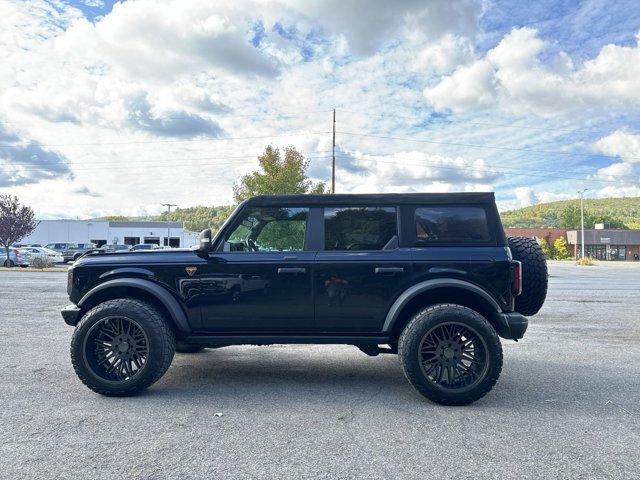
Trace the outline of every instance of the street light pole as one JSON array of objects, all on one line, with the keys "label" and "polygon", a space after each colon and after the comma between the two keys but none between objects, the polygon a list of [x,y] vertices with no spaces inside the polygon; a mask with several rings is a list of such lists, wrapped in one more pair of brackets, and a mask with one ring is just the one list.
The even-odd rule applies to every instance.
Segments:
[{"label": "street light pole", "polygon": [[584,233],[584,212],[583,199],[584,193],[589,189],[584,189],[578,192],[580,196],[581,219],[581,258],[585,258],[585,254]]},{"label": "street light pole", "polygon": [[170,225],[170,219],[171,207],[177,206],[178,205],[166,203],[168,204],[162,204],[162,206],[166,206],[167,208],[168,217],[167,224],[168,233],[167,240],[167,246],[170,247],[171,232]]}]

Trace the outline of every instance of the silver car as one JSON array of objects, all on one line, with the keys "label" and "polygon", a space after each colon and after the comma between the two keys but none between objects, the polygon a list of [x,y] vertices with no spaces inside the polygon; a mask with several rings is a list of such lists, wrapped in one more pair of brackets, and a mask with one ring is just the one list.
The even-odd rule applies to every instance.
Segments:
[{"label": "silver car", "polygon": [[7,260],[6,254],[6,250],[2,247],[2,253],[3,263],[4,267],[15,267],[13,266],[28,267],[29,265],[29,261],[28,254],[21,249],[12,247],[9,247],[9,256]]}]

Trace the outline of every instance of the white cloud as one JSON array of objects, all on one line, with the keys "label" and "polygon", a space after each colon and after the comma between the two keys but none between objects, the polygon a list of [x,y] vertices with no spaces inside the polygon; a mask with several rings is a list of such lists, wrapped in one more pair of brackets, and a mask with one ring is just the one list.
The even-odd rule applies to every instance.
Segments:
[{"label": "white cloud", "polygon": [[337,162],[339,187],[355,193],[368,191],[373,192],[431,192],[460,190],[465,191],[491,191],[493,182],[501,178],[501,174],[488,167],[484,160],[478,159],[469,161],[459,157],[447,157],[414,151],[399,152],[391,155],[369,155],[356,151],[345,157],[340,157]]},{"label": "white cloud", "polygon": [[640,134],[635,134],[627,129],[618,130],[611,134],[596,141],[593,146],[594,150],[607,155],[620,157],[621,161],[613,163],[597,170],[595,177],[601,180],[618,183],[616,185],[608,186],[600,192],[617,192],[614,196],[625,196],[630,192],[638,192],[637,186],[640,179]]},{"label": "white cloud", "polygon": [[431,42],[426,45],[413,60],[412,64],[412,68],[425,73],[429,72],[433,72],[441,74],[449,74],[456,68],[467,63],[473,59],[473,47],[467,38],[447,34],[443,38],[436,42]]},{"label": "white cloud", "polygon": [[596,57],[587,61],[580,67],[576,69],[568,56],[562,53],[553,59],[550,66],[539,59],[547,44],[538,37],[536,30],[527,27],[513,30],[503,38],[499,44],[469,65],[461,66],[434,85],[424,89],[424,97],[439,111],[450,109],[457,113],[495,107],[507,112],[521,114],[532,113],[546,116],[578,110],[612,107],[640,107],[640,32],[637,37],[637,44],[631,47],[614,45],[605,45]]}]

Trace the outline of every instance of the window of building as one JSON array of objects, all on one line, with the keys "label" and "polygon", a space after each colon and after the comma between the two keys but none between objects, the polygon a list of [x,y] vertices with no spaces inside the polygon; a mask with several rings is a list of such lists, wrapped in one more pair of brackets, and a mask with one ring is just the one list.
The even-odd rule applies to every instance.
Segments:
[{"label": "window of building", "polygon": [[299,251],[304,250],[305,237],[308,219],[308,208],[276,208],[261,207],[257,208],[251,208],[242,214],[226,239],[224,246],[224,251]]},{"label": "window of building", "polygon": [[[178,248],[180,245],[180,241],[179,237],[171,237],[169,242],[169,246],[173,248]],[[167,246],[167,238],[165,237],[163,241],[164,246]]]},{"label": "window of building", "polygon": [[396,238],[397,242],[397,222],[396,207],[350,207],[346,208],[324,208],[325,250],[382,250]]},{"label": "window of building", "polygon": [[130,245],[132,246],[140,243],[140,237],[131,237],[125,236],[124,239],[124,244],[126,245]]},{"label": "window of building", "polygon": [[419,207],[415,209],[414,217],[416,228],[416,239],[421,242],[463,243],[470,242],[487,242],[492,240],[485,209],[481,207],[467,206],[435,206],[431,207]]},{"label": "window of building", "polygon": [[144,242],[142,243],[149,244],[160,245],[160,238],[158,237],[144,237]]}]

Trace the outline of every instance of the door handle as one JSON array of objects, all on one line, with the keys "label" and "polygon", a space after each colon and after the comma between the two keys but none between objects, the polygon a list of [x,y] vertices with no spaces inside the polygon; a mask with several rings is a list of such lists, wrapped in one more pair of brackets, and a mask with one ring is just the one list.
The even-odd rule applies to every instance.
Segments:
[{"label": "door handle", "polygon": [[280,274],[297,274],[304,273],[306,272],[306,268],[298,267],[282,267],[277,269],[277,273]]},{"label": "door handle", "polygon": [[375,267],[375,273],[378,274],[386,274],[403,273],[405,268],[401,267]]}]

